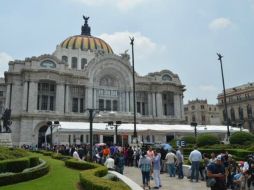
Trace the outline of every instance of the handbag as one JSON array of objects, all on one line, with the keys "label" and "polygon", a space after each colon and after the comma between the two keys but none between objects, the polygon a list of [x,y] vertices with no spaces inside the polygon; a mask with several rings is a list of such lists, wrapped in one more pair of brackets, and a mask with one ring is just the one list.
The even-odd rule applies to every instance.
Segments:
[{"label": "handbag", "polygon": [[215,185],[216,181],[216,179],[214,178],[208,178],[206,181],[206,185],[207,187],[211,187]]}]

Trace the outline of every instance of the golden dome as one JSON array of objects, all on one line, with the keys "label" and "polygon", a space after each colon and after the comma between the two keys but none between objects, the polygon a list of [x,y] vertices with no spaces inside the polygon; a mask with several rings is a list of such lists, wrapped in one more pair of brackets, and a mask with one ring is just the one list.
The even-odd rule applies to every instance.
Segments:
[{"label": "golden dome", "polygon": [[113,51],[111,47],[103,40],[99,38],[91,36],[92,35],[75,35],[77,36],[72,36],[64,40],[60,45],[63,48],[72,49],[91,50],[102,50],[106,53],[113,54]]}]

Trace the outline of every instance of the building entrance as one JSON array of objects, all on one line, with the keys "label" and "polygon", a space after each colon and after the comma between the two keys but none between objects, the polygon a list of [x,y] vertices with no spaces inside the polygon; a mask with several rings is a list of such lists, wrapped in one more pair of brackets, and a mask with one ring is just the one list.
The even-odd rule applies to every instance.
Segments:
[{"label": "building entrance", "polygon": [[104,135],[103,138],[103,142],[107,144],[108,145],[112,145],[114,142],[114,136],[112,135]]},{"label": "building entrance", "polygon": [[[39,129],[38,136],[38,148],[42,148],[46,146],[45,141],[45,134],[48,127],[49,126],[45,125],[43,126]],[[47,142],[51,142],[50,140],[50,136],[51,135],[47,136]]]}]

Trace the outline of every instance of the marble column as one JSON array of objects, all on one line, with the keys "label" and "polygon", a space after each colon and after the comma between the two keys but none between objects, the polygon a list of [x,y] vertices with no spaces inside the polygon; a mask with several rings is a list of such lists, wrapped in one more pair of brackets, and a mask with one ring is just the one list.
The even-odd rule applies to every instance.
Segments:
[{"label": "marble column", "polygon": [[31,81],[30,84],[29,97],[29,101],[28,112],[34,112],[34,110],[37,110],[37,106],[38,90],[38,83],[36,82]]},{"label": "marble column", "polygon": [[134,112],[134,105],[133,100],[134,102],[133,97],[133,92],[129,92],[130,97],[129,101],[130,99],[130,105],[129,103],[130,107],[130,112]]},{"label": "marble column", "polygon": [[56,99],[55,103],[56,101],[55,111],[60,112],[58,113],[63,113],[64,111],[64,103],[63,105],[64,99],[64,84],[57,84],[56,89]]},{"label": "marble column", "polygon": [[7,85],[6,96],[5,105],[7,109],[9,107],[10,99],[10,91],[11,85],[9,84]]},{"label": "marble column", "polygon": [[23,85],[23,90],[22,105],[22,111],[26,111],[27,109],[27,93],[28,85],[28,81],[25,81]]},{"label": "marble column", "polygon": [[156,104],[156,98],[155,93],[152,93],[152,115],[155,117],[157,117],[157,112],[156,109],[157,111]]},{"label": "marble column", "polygon": [[128,144],[131,144],[132,142],[132,135],[130,134],[128,134]]},{"label": "marble column", "polygon": [[65,112],[68,113],[72,110],[70,110],[71,106],[71,101],[72,103],[70,96],[70,85],[66,85],[66,91],[65,106]]},{"label": "marble column", "polygon": [[93,103],[92,108],[97,108],[97,89],[95,88],[93,88]]},{"label": "marble column", "polygon": [[126,106],[126,112],[130,112],[129,103],[130,105],[129,98],[129,92],[125,92]]},{"label": "marble column", "polygon": [[174,113],[176,118],[179,119],[180,119],[181,114],[180,109],[180,98],[179,94],[174,94]]},{"label": "marble column", "polygon": [[103,135],[99,135],[99,142],[102,143],[103,143]]},{"label": "marble column", "polygon": [[162,117],[163,112],[162,101],[162,94],[161,93],[157,93],[156,95],[156,99],[157,103],[156,101],[157,105],[156,103],[157,109],[157,113],[158,117]]},{"label": "marble column", "polygon": [[93,94],[92,88],[88,87],[86,91],[86,98],[87,96],[86,101],[86,105],[87,107],[85,108],[92,108],[92,104]]},{"label": "marble column", "polygon": [[152,94],[150,93],[148,93],[148,115],[153,115],[153,112],[152,107],[153,107]]}]

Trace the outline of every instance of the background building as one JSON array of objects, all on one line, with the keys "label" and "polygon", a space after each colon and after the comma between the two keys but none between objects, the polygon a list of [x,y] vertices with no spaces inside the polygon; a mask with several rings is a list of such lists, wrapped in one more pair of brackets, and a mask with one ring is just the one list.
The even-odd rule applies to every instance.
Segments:
[{"label": "background building", "polygon": [[202,125],[220,125],[221,123],[220,117],[220,113],[218,108],[217,105],[212,105],[207,103],[207,100],[203,100],[195,99],[197,100],[189,101],[188,100],[188,104],[184,105],[184,109],[185,119],[186,124],[190,124],[192,122],[197,122],[197,124]]},{"label": "background building", "polygon": [[[253,132],[253,118],[254,96],[254,83],[248,83],[243,85],[227,89],[226,90],[226,99],[227,107],[229,122],[230,120],[230,125],[235,126],[241,127],[242,126],[247,129],[248,129]],[[225,114],[223,114],[225,109],[224,106],[224,97],[223,93],[220,93],[217,98],[218,100],[218,104],[220,111],[220,116],[222,121],[226,120]]]},{"label": "background building", "polygon": [[[12,139],[14,145],[31,144],[41,146],[45,141],[45,133],[48,127],[46,121],[89,121],[87,108],[99,109],[101,117],[96,117],[94,122],[104,123],[111,121],[121,121],[124,123],[133,123],[133,98],[132,67],[130,63],[130,56],[126,52],[120,55],[115,54],[110,46],[105,41],[90,34],[90,28],[88,25],[88,18],[84,17],[85,23],[82,27],[81,35],[77,35],[69,37],[60,43],[53,54],[43,55],[9,62],[9,69],[5,74],[5,79],[2,94],[6,97],[5,107],[12,109]],[[137,123],[178,124],[184,122],[183,99],[184,86],[177,75],[168,70],[163,70],[159,72],[150,73],[145,76],[140,76],[135,72],[136,90],[136,101]],[[82,134],[71,134],[60,137],[65,141],[75,143],[81,141]],[[94,137],[94,143],[99,138]],[[94,134],[99,135],[95,130]],[[87,131],[85,135],[89,135]]]}]

